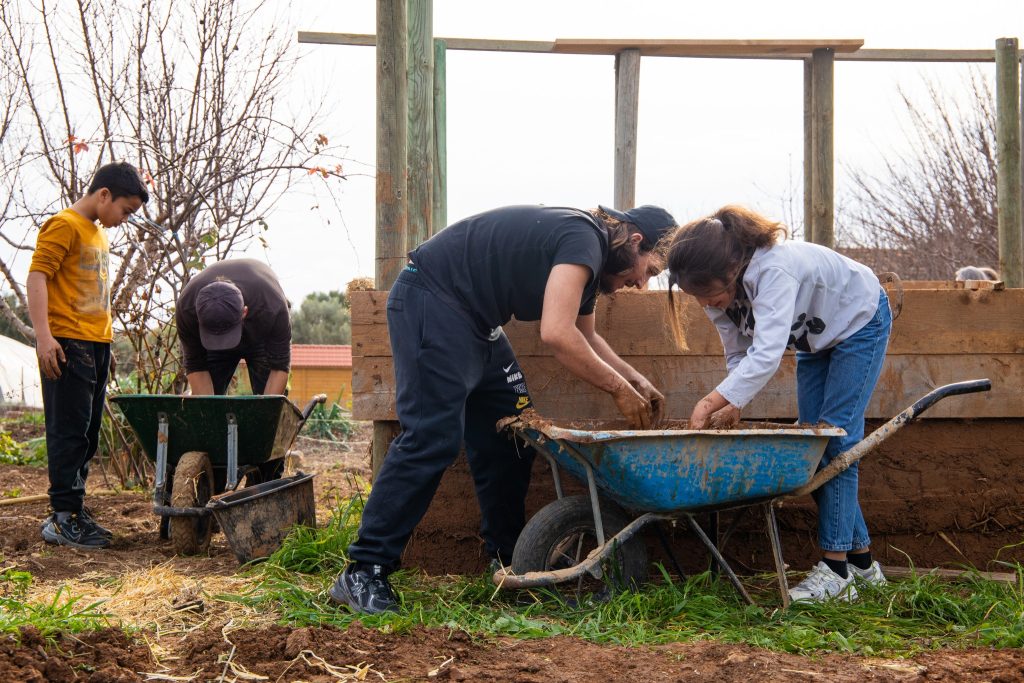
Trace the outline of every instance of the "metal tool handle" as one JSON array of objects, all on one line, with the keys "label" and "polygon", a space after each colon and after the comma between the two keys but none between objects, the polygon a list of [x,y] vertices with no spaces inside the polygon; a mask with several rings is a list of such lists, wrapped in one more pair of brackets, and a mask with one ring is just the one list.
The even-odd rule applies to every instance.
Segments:
[{"label": "metal tool handle", "polygon": [[308,403],[302,411],[302,422],[304,423],[308,419],[316,405],[326,403],[327,395],[323,393],[314,396]]},{"label": "metal tool handle", "polygon": [[903,426],[917,417],[937,402],[949,396],[987,391],[991,390],[991,381],[987,378],[954,383],[939,387],[930,392],[877,429],[851,448],[835,457],[828,465],[816,473],[808,483],[783,497],[785,498],[797,497],[812,492],[848,468],[878,446]]}]

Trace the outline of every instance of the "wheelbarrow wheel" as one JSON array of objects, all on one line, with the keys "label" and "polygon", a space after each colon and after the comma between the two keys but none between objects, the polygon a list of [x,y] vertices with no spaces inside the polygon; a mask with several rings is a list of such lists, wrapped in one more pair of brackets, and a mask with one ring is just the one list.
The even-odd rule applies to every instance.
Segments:
[{"label": "wheelbarrow wheel", "polygon": [[[593,512],[589,496],[571,496],[554,501],[543,508],[526,524],[515,546],[512,562],[512,571],[517,574],[566,568],[580,564],[597,545]],[[646,580],[648,568],[646,548],[640,536],[634,536],[619,547],[603,565],[601,579],[593,579],[589,574],[574,587],[577,597],[605,595],[610,592],[635,589]],[[628,520],[623,512],[607,503],[602,503],[602,519],[605,538],[609,539],[625,527]]]},{"label": "wheelbarrow wheel", "polygon": [[[172,507],[204,507],[212,495],[214,485],[213,470],[207,453],[191,451],[183,455],[174,470],[170,501]],[[208,551],[212,533],[212,514],[203,516],[173,516],[169,518],[169,536],[175,553],[181,555],[193,555],[202,554]]]}]

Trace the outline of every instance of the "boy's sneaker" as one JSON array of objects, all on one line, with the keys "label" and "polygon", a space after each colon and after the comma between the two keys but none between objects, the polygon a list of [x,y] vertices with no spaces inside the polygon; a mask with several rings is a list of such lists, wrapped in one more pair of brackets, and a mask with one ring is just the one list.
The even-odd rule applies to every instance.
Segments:
[{"label": "boy's sneaker", "polygon": [[850,601],[857,599],[857,592],[854,583],[854,574],[850,571],[847,578],[843,578],[831,570],[825,562],[819,561],[807,576],[796,586],[788,590],[791,601],[819,602],[834,599]]},{"label": "boy's sneaker", "polygon": [[100,525],[87,507],[83,507],[79,515],[79,523],[86,528],[103,537],[108,539],[113,539],[113,533],[108,529]]},{"label": "boy's sneaker", "polygon": [[110,545],[110,539],[100,535],[88,525],[83,524],[78,513],[63,511],[65,512],[54,512],[48,517],[41,530],[42,538],[49,544],[64,545],[87,550],[104,548]]},{"label": "boy's sneaker", "polygon": [[873,561],[869,568],[865,569],[858,568],[852,564],[847,565],[848,572],[853,576],[855,582],[878,586],[885,585],[887,581],[883,573],[880,565],[878,561]]},{"label": "boy's sneaker", "polygon": [[381,565],[364,565],[350,564],[341,574],[328,592],[334,602],[347,605],[354,611],[369,614],[398,611],[398,599]]}]

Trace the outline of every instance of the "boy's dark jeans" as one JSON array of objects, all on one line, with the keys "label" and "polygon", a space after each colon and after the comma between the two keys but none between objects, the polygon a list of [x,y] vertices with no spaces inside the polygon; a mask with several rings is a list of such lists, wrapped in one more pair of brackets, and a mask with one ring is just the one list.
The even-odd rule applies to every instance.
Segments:
[{"label": "boy's dark jeans", "polygon": [[244,358],[246,362],[251,389],[254,395],[260,395],[264,393],[271,369],[262,344],[244,344],[237,348],[224,351],[208,351],[206,355],[208,368],[216,395],[225,395],[229,385],[240,362]]},{"label": "boy's dark jeans", "polygon": [[50,488],[48,492],[53,511],[79,512],[83,505],[90,460],[96,453],[103,410],[110,359],[110,344],[57,337],[66,357],[66,364],[61,365],[61,376],[54,381],[42,376],[42,382]]}]

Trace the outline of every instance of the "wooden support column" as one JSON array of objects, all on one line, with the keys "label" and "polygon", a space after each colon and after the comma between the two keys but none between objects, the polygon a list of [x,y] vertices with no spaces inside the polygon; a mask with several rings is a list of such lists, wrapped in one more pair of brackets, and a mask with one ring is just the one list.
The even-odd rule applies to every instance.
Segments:
[{"label": "wooden support column", "polygon": [[811,200],[812,194],[812,166],[813,162],[811,114],[812,108],[812,64],[810,59],[803,59],[803,135],[804,139],[803,162],[803,226],[804,240],[808,242],[814,242]]},{"label": "wooden support column", "polygon": [[834,233],[834,158],[833,151],[834,117],[833,81],[834,75],[834,50],[830,48],[818,48],[813,51],[811,63],[811,232],[814,242],[831,248],[835,246]]},{"label": "wooden support column", "polygon": [[624,49],[616,55],[615,72],[616,95],[615,102],[615,147],[614,170],[614,206],[621,211],[635,207],[636,165],[640,67],[641,55],[639,49]]},{"label": "wooden support column", "polygon": [[433,200],[434,124],[433,102],[434,98],[433,74],[434,68],[434,49],[432,31],[432,0],[407,0],[408,28],[408,213],[407,250],[413,249],[432,235]]},{"label": "wooden support column", "polygon": [[[388,290],[406,263],[408,146],[407,141],[408,106],[407,101],[407,30],[406,0],[377,0],[377,38],[376,42],[377,116],[376,234],[375,287],[379,290]],[[375,421],[371,457],[372,470],[375,475],[397,430],[396,422]]]},{"label": "wooden support column", "polygon": [[996,103],[997,171],[998,177],[997,186],[999,260],[999,273],[1007,287],[1024,287],[1024,252],[1022,248],[1022,202],[1020,73],[1018,50],[1018,40],[1014,38],[1001,38],[996,41],[995,55],[996,69]]},{"label": "wooden support column", "polygon": [[446,114],[446,59],[447,45],[444,40],[434,40],[434,58],[433,101],[434,125],[433,202],[433,231],[439,231],[447,225],[447,213]]}]

